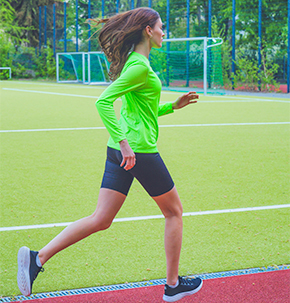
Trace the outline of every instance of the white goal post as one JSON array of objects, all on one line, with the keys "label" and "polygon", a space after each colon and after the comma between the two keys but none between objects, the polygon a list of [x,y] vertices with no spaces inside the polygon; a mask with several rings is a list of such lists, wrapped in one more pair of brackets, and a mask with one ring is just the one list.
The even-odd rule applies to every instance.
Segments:
[{"label": "white goal post", "polygon": [[11,68],[9,67],[0,67],[0,70],[8,70],[9,72],[9,78],[11,79],[12,78],[11,75]]}]

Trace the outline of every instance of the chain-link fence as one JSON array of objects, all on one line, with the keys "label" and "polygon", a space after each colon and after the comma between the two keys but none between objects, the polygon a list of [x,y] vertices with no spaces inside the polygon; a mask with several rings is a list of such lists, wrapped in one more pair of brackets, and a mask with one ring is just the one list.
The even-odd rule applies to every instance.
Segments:
[{"label": "chain-link fence", "polygon": [[64,2],[56,2],[52,5],[39,7],[38,13],[39,27],[39,43],[37,49],[37,53],[40,57],[46,48],[51,48],[54,55],[58,52],[87,52],[100,50],[97,40],[97,35],[90,37],[95,31],[86,21],[90,18],[96,19],[110,16],[138,7],[151,7],[159,12],[165,28],[165,38],[196,37],[223,37],[222,54],[223,82],[227,89],[278,90],[284,85],[289,90],[289,20],[290,0],[197,0],[102,0],[98,1],[82,0],[69,0]]}]

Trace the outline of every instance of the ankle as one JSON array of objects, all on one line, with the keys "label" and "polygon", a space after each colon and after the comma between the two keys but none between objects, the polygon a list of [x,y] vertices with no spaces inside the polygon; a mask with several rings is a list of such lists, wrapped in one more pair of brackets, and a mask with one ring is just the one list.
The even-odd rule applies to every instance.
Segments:
[{"label": "ankle", "polygon": [[39,252],[37,256],[42,266],[45,264],[45,259],[43,255]]},{"label": "ankle", "polygon": [[[174,288],[178,286],[179,284],[179,280],[177,279],[174,283],[174,280],[171,281],[167,283],[168,286],[172,288]],[[171,282],[173,283],[170,283]]]}]

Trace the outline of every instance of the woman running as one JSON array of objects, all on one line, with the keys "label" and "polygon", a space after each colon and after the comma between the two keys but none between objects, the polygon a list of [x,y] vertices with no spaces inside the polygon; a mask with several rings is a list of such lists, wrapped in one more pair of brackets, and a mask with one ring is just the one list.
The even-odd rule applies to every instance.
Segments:
[{"label": "woman running", "polygon": [[[67,227],[49,243],[37,252],[25,247],[20,248],[18,255],[18,273],[17,277],[19,289],[23,295],[28,296],[32,291],[32,285],[39,272],[43,270],[43,265],[53,256],[60,251],[94,233],[108,229],[124,202],[134,178],[138,180],[151,197],[155,200],[165,218],[165,247],[167,271],[167,278],[163,300],[173,302],[197,292],[202,286],[202,280],[198,278],[193,279],[183,278],[178,275],[179,261],[182,242],[182,205],[173,181],[157,149],[158,127],[158,116],[166,115],[189,104],[197,102],[198,96],[195,92],[190,92],[181,96],[173,103],[167,103],[159,105],[161,89],[161,82],[150,66],[148,58],[152,47],[161,48],[163,39],[162,22],[158,13],[150,8],[138,8],[109,18],[100,20],[97,23],[105,23],[99,34],[99,42],[103,51],[111,63],[109,75],[114,82],[103,92],[96,102],[96,106],[102,120],[110,135],[108,143],[105,170],[100,190],[96,209],[93,214],[77,221]],[[117,120],[113,106],[114,101],[120,96],[122,100],[121,119]]]}]

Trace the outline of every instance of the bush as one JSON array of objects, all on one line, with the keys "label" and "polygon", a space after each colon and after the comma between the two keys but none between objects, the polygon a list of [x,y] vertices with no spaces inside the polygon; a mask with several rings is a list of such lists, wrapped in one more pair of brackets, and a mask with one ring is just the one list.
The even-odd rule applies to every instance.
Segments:
[{"label": "bush", "polygon": [[260,80],[261,90],[264,91],[278,91],[277,87],[279,86],[275,80],[275,76],[278,69],[278,65],[266,60],[264,54],[262,54],[262,64],[261,69],[259,74],[258,64],[256,60],[250,60],[242,53],[237,57],[236,64],[236,75],[232,74],[234,84],[234,88],[239,89],[244,89],[252,91],[257,91],[259,88],[259,82]]},{"label": "bush", "polygon": [[9,59],[9,65],[12,69],[12,76],[15,78],[40,78],[55,79],[56,69],[56,65],[55,60],[53,56],[53,52],[51,48],[43,48],[41,51],[41,55],[38,55],[35,48],[29,47],[20,47],[17,51],[10,48],[9,47],[7,56]]}]

